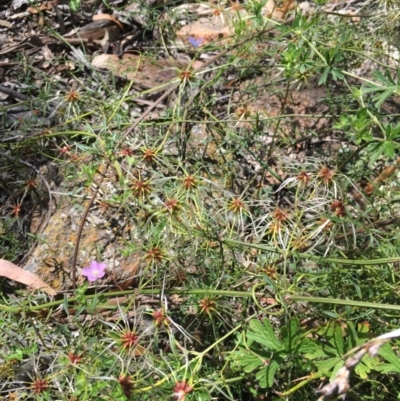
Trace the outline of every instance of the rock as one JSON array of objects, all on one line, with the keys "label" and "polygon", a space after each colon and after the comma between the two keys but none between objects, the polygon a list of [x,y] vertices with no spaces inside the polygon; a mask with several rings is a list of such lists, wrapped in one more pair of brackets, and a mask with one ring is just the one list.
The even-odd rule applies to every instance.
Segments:
[{"label": "rock", "polygon": [[[85,200],[81,201],[68,196],[57,196],[56,200],[57,208],[44,231],[40,237],[40,241],[26,262],[24,269],[37,275],[45,282],[56,290],[64,290],[72,288],[72,263],[77,235],[83,216],[84,211],[87,206],[92,192],[87,189],[81,193],[85,194]],[[107,263],[107,274],[103,279],[99,280],[99,284],[107,284],[114,287],[119,286],[124,289],[133,283],[139,271],[140,259],[138,254],[123,257],[120,250],[123,246],[123,241],[129,240],[130,231],[128,225],[124,225],[122,221],[115,223],[120,226],[116,230],[110,223],[110,216],[103,212],[102,208],[95,202],[84,224],[79,246],[77,266],[77,285],[81,284],[86,280],[80,273],[81,269],[89,264],[92,259]]]}]

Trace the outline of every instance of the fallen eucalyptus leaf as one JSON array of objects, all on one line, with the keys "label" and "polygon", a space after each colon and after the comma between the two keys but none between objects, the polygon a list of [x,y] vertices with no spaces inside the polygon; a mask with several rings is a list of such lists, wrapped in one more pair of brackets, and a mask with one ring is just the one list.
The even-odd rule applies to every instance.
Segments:
[{"label": "fallen eucalyptus leaf", "polygon": [[56,291],[48,285],[35,275],[8,261],[0,258],[0,276],[10,279],[29,286],[35,290],[39,290],[43,291],[52,296],[56,295]]},{"label": "fallen eucalyptus leaf", "polygon": [[178,78],[179,74],[178,70],[186,68],[186,64],[173,59],[162,59],[156,60],[139,55],[129,54],[124,54],[121,58],[116,55],[103,54],[95,57],[92,61],[92,65],[99,69],[106,69],[110,71],[115,75],[130,80],[134,80],[135,85],[148,89],[151,88],[162,88],[174,79]]}]

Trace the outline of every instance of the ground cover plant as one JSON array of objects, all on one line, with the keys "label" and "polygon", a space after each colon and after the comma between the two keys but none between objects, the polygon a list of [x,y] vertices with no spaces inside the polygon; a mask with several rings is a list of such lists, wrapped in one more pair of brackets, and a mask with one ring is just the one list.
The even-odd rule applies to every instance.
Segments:
[{"label": "ground cover plant", "polygon": [[[396,34],[400,5],[397,1],[330,2],[258,1],[234,2],[71,2],[67,5],[33,2],[18,6],[0,3],[4,21],[24,19],[14,26],[6,24],[10,43],[0,48],[2,87],[2,124],[0,140],[0,260],[1,290],[0,317],[0,395],[4,400],[309,400],[320,399],[399,400],[398,324],[400,159],[398,52]],[[22,42],[14,43],[16,33],[26,35]],[[81,27],[77,37],[66,31]]]}]

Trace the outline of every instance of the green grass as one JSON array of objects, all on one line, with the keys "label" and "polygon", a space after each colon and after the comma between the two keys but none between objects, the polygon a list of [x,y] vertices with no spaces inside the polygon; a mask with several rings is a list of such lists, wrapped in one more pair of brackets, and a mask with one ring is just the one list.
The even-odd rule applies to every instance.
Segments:
[{"label": "green grass", "polygon": [[[1,153],[10,156],[1,167],[0,249],[2,258],[16,262],[42,237],[24,233],[20,226],[29,225],[33,206],[49,200],[36,172],[20,162],[51,161],[58,169],[63,181],[56,191],[81,195],[81,188],[100,186],[94,210],[110,223],[123,221],[124,237],[117,237],[120,256],[138,258],[138,275],[132,287],[119,291],[85,283],[53,300],[3,282],[0,309],[0,396],[11,400],[14,391],[20,400],[153,400],[157,399],[198,400],[314,400],[317,392],[342,367],[348,352],[377,336],[398,327],[399,239],[399,117],[388,104],[400,93],[397,62],[389,45],[387,27],[378,22],[397,18],[398,6],[395,2],[369,2],[362,13],[375,15],[355,23],[335,15],[332,19],[318,9],[310,19],[296,14],[290,23],[275,24],[262,15],[261,2],[247,2],[249,24],[239,19],[231,43],[211,43],[208,48],[224,54],[209,66],[194,72],[177,71],[175,94],[157,119],[141,121],[129,136],[124,135],[138,113],[137,94],[130,85],[98,71],[88,76],[83,67],[63,74],[77,83],[77,90],[49,80],[40,92],[34,92],[35,104],[47,104],[53,112],[55,126],[37,130],[32,119],[17,126],[26,139],[0,144]],[[398,342],[394,341],[382,347],[377,356],[368,355],[353,369],[347,400],[398,400]],[[314,125],[320,111],[297,116],[292,101],[298,89],[324,87],[326,95],[315,103],[324,105],[325,128]],[[268,101],[278,96],[282,105],[279,115],[269,115]],[[341,144],[338,150],[317,145],[327,139]],[[104,261],[103,248],[94,246],[99,261]],[[369,72],[359,67],[372,60],[375,65]],[[165,31],[164,43],[172,42],[171,32]],[[299,119],[316,128],[302,129]],[[313,156],[306,155],[307,146],[312,146]],[[267,36],[274,26],[274,37]]]}]

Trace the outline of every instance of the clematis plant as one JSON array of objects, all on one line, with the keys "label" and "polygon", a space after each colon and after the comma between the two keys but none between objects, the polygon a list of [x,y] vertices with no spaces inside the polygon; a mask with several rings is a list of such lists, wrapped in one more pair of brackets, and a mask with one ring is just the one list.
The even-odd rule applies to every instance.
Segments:
[{"label": "clematis plant", "polygon": [[91,261],[88,267],[83,268],[81,272],[83,276],[86,276],[89,281],[95,281],[105,276],[106,264],[102,262],[92,261]]}]

